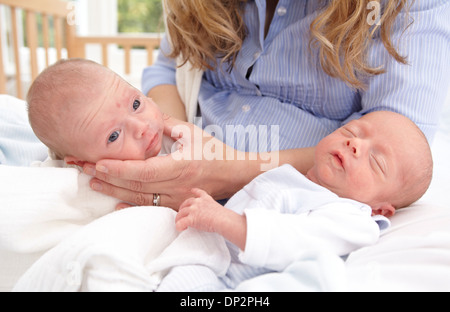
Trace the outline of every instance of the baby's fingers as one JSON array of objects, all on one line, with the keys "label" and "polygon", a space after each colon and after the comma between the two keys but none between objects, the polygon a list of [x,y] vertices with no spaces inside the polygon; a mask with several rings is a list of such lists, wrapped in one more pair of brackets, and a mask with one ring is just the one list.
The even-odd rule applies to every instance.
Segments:
[{"label": "baby's fingers", "polygon": [[[187,210],[181,210],[183,211],[179,211],[176,217],[175,222],[176,230],[180,232],[186,230],[190,225],[190,219]],[[182,212],[185,211],[184,213]]]},{"label": "baby's fingers", "polygon": [[[178,212],[175,218],[175,222],[176,224],[180,221],[187,218],[190,213],[190,209],[191,205],[190,203],[192,200],[192,198],[185,200],[180,207],[179,206]],[[184,222],[186,222],[185,220]]]},{"label": "baby's fingers", "polygon": [[188,207],[192,206],[194,203],[195,198],[191,198],[193,197],[186,199],[180,206],[178,210],[179,211]]}]

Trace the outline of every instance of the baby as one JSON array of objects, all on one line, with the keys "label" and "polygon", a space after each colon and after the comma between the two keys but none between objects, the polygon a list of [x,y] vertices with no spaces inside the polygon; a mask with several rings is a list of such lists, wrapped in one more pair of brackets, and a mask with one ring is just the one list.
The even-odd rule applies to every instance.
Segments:
[{"label": "baby", "polygon": [[161,150],[163,140],[163,119],[162,114],[156,104],[150,99],[133,87],[111,70],[94,62],[82,59],[61,60],[48,68],[39,75],[30,88],[27,97],[30,123],[36,135],[53,153],[58,159],[64,159],[66,163],[82,166],[86,162],[95,163],[101,159],[142,160],[158,155]]},{"label": "baby", "polygon": [[[82,166],[86,162],[94,163],[105,158],[124,160],[143,160],[171,150],[174,140],[164,135],[164,123],[163,116],[156,104],[107,68],[91,61],[80,59],[62,60],[43,71],[32,84],[27,97],[30,123],[38,138],[47,145],[56,158],[63,160],[67,163]],[[89,251],[98,254],[97,246],[107,245],[106,249],[101,247],[101,254],[120,270],[120,264],[131,264],[134,269],[138,265],[151,264],[144,269],[137,267],[139,272],[144,271],[149,274],[142,277],[148,282],[145,289],[155,289],[159,279],[163,277],[170,266],[191,263],[195,266],[214,271],[214,275],[223,275],[229,265],[229,253],[223,238],[217,234],[202,232],[194,230],[181,233],[175,232],[174,211],[168,208],[147,207],[141,211],[138,207],[134,212],[145,219],[148,215],[151,221],[143,230],[159,232],[164,238],[152,235],[144,238],[141,245],[132,242],[127,245],[125,240],[121,240],[126,246],[117,249],[117,242],[110,244],[110,235],[89,235],[88,246],[82,238],[70,242],[71,250],[83,250],[83,263],[87,263],[83,271],[83,284],[79,287],[95,287],[95,282],[89,284],[89,279],[95,280],[104,267],[94,268],[92,277],[89,268],[91,261],[86,262],[85,254],[89,255]],[[76,208],[91,205],[93,211],[108,211],[117,200],[105,200],[103,194],[92,191],[86,182],[78,185],[77,195],[89,197],[69,203]],[[102,233],[109,231],[117,232],[115,228],[110,228],[112,217],[101,218],[93,227],[96,233],[99,226],[103,228]],[[136,285],[136,280],[125,271],[123,285]],[[49,257],[39,263],[45,270],[48,266]],[[71,253],[72,262],[79,263],[77,259],[79,253]],[[178,258],[170,257],[179,250],[184,256]],[[80,233],[91,231],[92,227],[86,225]],[[63,250],[65,244],[60,244],[52,250]],[[87,181],[88,176],[80,175],[80,181]],[[129,219],[133,211],[121,216]],[[124,207],[119,201],[115,209],[120,209]],[[110,245],[115,247],[109,254]],[[136,231],[140,231],[138,221]],[[162,260],[165,256],[169,261]]]},{"label": "baby", "polygon": [[[195,267],[195,274],[187,274],[184,267],[174,268],[160,286],[160,290],[187,290],[186,288],[176,289],[176,285],[191,285],[191,289],[206,289],[235,288],[242,280],[267,272],[283,270],[289,264],[303,257],[304,253],[326,251],[342,256],[356,249],[377,242],[381,230],[390,223],[386,218],[394,215],[396,209],[410,205],[422,196],[431,182],[432,168],[431,152],[426,138],[414,123],[400,114],[382,111],[370,113],[345,125],[323,139],[315,148],[315,163],[305,176],[288,165],[261,174],[230,199],[225,208],[202,190],[193,189],[194,197],[187,200],[180,206],[176,219],[176,227],[180,232],[190,227],[220,234],[228,241],[233,260],[226,276],[221,278]],[[44,71],[31,86],[28,97],[30,123],[37,136],[60,158],[71,164],[82,166],[85,162],[94,163],[104,158],[141,160],[158,155],[161,150],[164,124],[161,112],[153,101],[131,86],[109,69],[90,61],[75,59],[57,63]]]},{"label": "baby", "polygon": [[[396,209],[410,205],[423,195],[431,182],[432,170],[431,152],[426,138],[415,124],[407,118],[397,113],[382,111],[368,114],[343,126],[320,141],[315,150],[314,166],[304,176],[288,164],[260,175],[232,197],[224,208],[201,189],[192,190],[194,197],[186,200],[180,207],[176,219],[176,226],[179,231],[192,227],[205,231],[218,233],[231,243],[229,247],[235,261],[231,265],[226,278],[220,280],[229,288],[234,288],[245,279],[267,272],[283,270],[291,263],[311,253],[323,251],[343,256],[361,247],[375,243],[379,239],[380,231],[390,225],[387,217],[394,215]],[[205,282],[212,287],[217,287],[217,283]],[[179,273],[176,278],[182,278],[183,274]],[[168,279],[175,279],[169,275]]]}]

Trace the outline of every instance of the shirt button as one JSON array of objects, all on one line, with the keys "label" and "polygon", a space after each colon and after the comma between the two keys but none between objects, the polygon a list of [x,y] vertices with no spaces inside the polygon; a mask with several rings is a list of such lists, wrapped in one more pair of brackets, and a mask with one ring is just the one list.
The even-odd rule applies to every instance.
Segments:
[{"label": "shirt button", "polygon": [[283,16],[286,15],[287,11],[288,10],[284,7],[282,6],[278,8],[277,13],[279,16]]},{"label": "shirt button", "polygon": [[253,59],[256,60],[261,56],[261,52],[256,52],[255,54],[254,52]]},{"label": "shirt button", "polygon": [[249,112],[251,108],[250,105],[243,105],[242,108],[242,110],[244,113]]}]

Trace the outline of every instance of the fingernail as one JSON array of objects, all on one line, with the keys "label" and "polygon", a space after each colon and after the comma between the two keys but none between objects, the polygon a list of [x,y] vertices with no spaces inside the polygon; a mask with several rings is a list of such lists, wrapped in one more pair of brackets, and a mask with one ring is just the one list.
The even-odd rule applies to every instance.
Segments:
[{"label": "fingernail", "polygon": [[102,191],[102,185],[99,183],[94,182],[94,183],[91,184],[92,189],[96,191]]},{"label": "fingernail", "polygon": [[97,165],[96,168],[96,170],[103,173],[107,173],[108,171],[108,170],[105,166]]},{"label": "fingernail", "polygon": [[90,167],[85,167],[83,171],[84,171],[84,173],[91,176],[95,176],[96,172],[96,170],[94,168]]}]

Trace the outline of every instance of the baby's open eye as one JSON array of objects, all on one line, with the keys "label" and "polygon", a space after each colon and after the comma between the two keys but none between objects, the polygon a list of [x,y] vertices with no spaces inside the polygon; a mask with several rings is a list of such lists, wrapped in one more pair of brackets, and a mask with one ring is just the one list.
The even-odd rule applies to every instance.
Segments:
[{"label": "baby's open eye", "polygon": [[133,110],[135,110],[135,111],[140,107],[141,103],[140,101],[136,99],[133,104]]},{"label": "baby's open eye", "polygon": [[121,131],[116,130],[118,131],[114,131],[110,136],[108,140],[108,143],[111,143],[115,141],[119,138],[120,132]]}]

